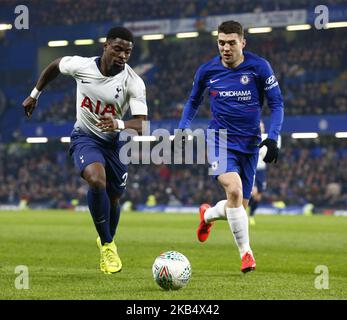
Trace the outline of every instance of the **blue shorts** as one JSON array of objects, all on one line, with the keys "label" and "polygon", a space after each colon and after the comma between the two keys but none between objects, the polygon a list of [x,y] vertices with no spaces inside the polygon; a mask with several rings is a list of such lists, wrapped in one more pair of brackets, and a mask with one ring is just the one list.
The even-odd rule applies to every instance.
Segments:
[{"label": "blue shorts", "polygon": [[259,193],[261,193],[265,191],[266,189],[266,170],[257,170],[256,173],[255,184],[257,188]]},{"label": "blue shorts", "polygon": [[211,174],[217,179],[219,175],[229,172],[234,172],[238,173],[242,181],[243,199],[250,199],[252,190],[254,183],[255,179],[256,169],[259,153],[249,154],[243,153],[233,150],[227,149],[229,150],[224,149],[224,153],[219,157],[211,154],[212,150],[214,154],[214,148],[209,149],[209,161],[211,165]]},{"label": "blue shorts", "polygon": [[119,151],[124,142],[122,142],[117,140],[112,142],[105,141],[95,136],[89,135],[78,128],[77,128],[72,131],[71,136],[70,148],[69,153],[73,157],[75,166],[81,175],[84,169],[89,165],[96,162],[100,163],[105,167],[106,175],[106,187],[108,191],[114,194],[122,194],[126,187],[126,183],[128,175],[127,170],[127,166],[122,163],[119,158]]}]

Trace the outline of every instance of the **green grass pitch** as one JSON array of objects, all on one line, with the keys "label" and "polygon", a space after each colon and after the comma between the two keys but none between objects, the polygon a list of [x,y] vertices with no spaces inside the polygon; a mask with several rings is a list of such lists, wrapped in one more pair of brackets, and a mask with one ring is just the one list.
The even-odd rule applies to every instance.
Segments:
[{"label": "green grass pitch", "polygon": [[[123,212],[121,218],[116,241],[123,264],[123,269],[119,274],[105,275],[98,270],[99,254],[95,243],[96,235],[89,213],[62,211],[27,211],[19,212],[0,212],[0,299],[110,299],[119,300],[130,299],[141,300],[210,299],[214,300],[251,299],[347,299],[347,218],[330,216],[257,216],[257,225],[250,228],[251,243],[257,263],[257,271],[243,275],[240,271],[240,259],[233,239],[226,221],[218,221],[213,228],[210,238],[203,244],[199,243],[195,233],[198,222],[197,214],[151,214],[131,212]],[[178,291],[164,291],[153,281],[151,269],[154,260],[162,251],[175,250],[187,255],[192,265],[192,277],[186,287]],[[19,265],[26,265],[29,271],[29,290],[20,290],[15,288],[16,273],[15,268]],[[317,289],[314,283],[321,283],[318,277],[323,274],[315,273],[316,267],[321,265],[328,267],[328,289]]]}]

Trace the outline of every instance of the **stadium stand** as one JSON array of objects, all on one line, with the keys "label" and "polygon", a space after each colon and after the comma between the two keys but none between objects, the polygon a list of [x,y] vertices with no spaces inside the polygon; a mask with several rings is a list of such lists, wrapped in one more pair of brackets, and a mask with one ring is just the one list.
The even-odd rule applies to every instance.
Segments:
[{"label": "stadium stand", "polygon": [[[287,115],[338,114],[347,113],[347,94],[345,89],[347,78],[347,40],[342,30],[312,31],[306,31],[302,33],[296,33],[294,37],[289,37],[284,30],[278,30],[269,35],[247,35],[248,44],[246,49],[255,52],[271,61],[280,83],[284,96]],[[162,41],[156,41],[149,44],[147,56],[144,60],[130,60],[130,64],[150,62],[153,66],[150,73],[143,75],[147,85],[147,94],[150,116],[152,120],[179,118],[185,101],[189,94],[194,73],[200,64],[216,55],[215,38],[210,35],[205,35],[193,40],[175,41],[173,37]],[[73,82],[61,76],[57,87],[54,82],[55,92],[59,91],[59,84],[69,83],[71,87],[61,86],[63,95],[65,89],[70,88],[70,95],[66,95],[59,101],[55,101],[54,105],[60,104],[61,108],[50,107],[37,114],[37,120],[60,123],[64,120],[72,121],[71,109],[74,105],[75,94],[71,89]],[[205,99],[205,105],[199,109],[199,117],[208,117],[209,113],[208,99]],[[313,45],[307,48],[307,42],[312,40]],[[269,114],[269,110],[265,106],[264,115]],[[177,61],[180,61],[180,68],[177,68]],[[332,50],[327,50],[323,48],[328,46]],[[67,104],[71,104],[71,108],[67,108]],[[189,44],[189,50],[186,49]]]},{"label": "stadium stand", "polygon": [[[89,23],[111,21],[115,23],[120,23],[124,21],[133,21],[154,19],[175,18],[182,18],[232,13],[264,12],[269,11],[295,9],[306,9],[321,3],[314,0],[296,0],[288,2],[284,0],[265,0],[257,1],[257,5],[251,0],[240,1],[228,0],[219,0],[215,1],[201,0],[186,0],[182,1],[170,0],[156,0],[146,1],[144,6],[144,0],[130,0],[126,1],[118,0],[101,0],[87,3],[82,0],[52,0],[48,1],[42,0],[28,0],[24,1],[12,0],[2,0],[1,2],[4,9],[11,8],[15,5],[22,4],[30,6],[32,10],[33,17],[32,22],[35,26],[46,25],[64,25],[85,24]],[[342,0],[328,0],[323,3],[327,5],[336,5],[345,2]]]},{"label": "stadium stand", "polygon": [[[264,204],[282,200],[287,205],[304,205],[311,202],[315,207],[326,207],[345,208],[347,204],[347,141],[327,136],[310,141],[296,140],[289,138],[284,138],[280,160],[275,167],[268,166],[268,189],[264,196]],[[73,207],[74,200],[81,204],[86,204],[85,194],[86,186],[76,173],[71,160],[68,155],[68,147],[57,142],[53,142],[46,145],[25,145],[17,143],[0,145],[0,178],[2,182],[0,189],[0,203],[16,204],[22,199],[28,199],[28,204],[33,207],[42,205],[53,208],[64,208]],[[203,202],[209,202],[213,203],[221,199],[221,189],[212,177],[207,177],[208,165],[143,165],[131,165],[129,169],[128,190],[121,202],[130,201],[134,207],[146,203],[149,197],[153,196],[157,205],[196,205]]]},{"label": "stadium stand", "polygon": [[[14,63],[1,64],[2,80],[0,99],[0,204],[17,204],[24,199],[31,207],[44,206],[54,208],[66,208],[85,203],[86,186],[74,171],[72,161],[68,156],[68,146],[53,142],[46,145],[27,145],[19,128],[26,121],[17,102],[32,89],[37,72],[29,61],[41,59],[29,56],[17,69]],[[274,68],[284,96],[286,116],[347,115],[347,40],[345,36],[345,29],[311,30],[299,32],[288,32],[281,28],[275,28],[270,34],[246,34],[247,49],[267,58]],[[316,1],[296,0],[290,2],[277,0],[261,1],[255,6],[253,1],[234,1],[228,0],[206,1],[190,1],[158,0],[148,1],[144,7],[142,0],[103,0],[95,2],[60,0],[35,0],[29,1],[1,0],[2,10],[0,18],[5,17],[18,4],[30,5],[32,28],[83,25],[108,22],[120,24],[126,21],[135,21],[153,19],[175,19],[193,17],[204,17],[227,13],[263,12],[277,10],[306,9],[320,3]],[[285,135],[280,160],[275,171],[270,165],[268,171],[268,189],[263,199],[264,204],[283,200],[287,206],[310,203],[317,207],[347,208],[347,146],[345,140],[326,135],[314,140],[302,141],[295,140]],[[137,37],[133,56],[130,60],[130,66],[149,66],[143,75],[147,88],[147,98],[151,120],[178,119],[190,91],[195,70],[202,63],[217,54],[216,38],[203,30],[198,38],[177,40],[174,35],[166,36],[164,40],[147,42]],[[203,202],[216,203],[221,193],[219,187],[212,179],[206,179],[207,166],[201,165],[187,166],[159,165],[132,165],[129,172],[128,191],[122,201],[129,201],[135,206],[147,203],[169,205],[197,205]],[[59,76],[40,98],[40,105],[32,120],[39,124],[73,124],[75,117],[75,88],[73,80]],[[13,41],[2,34],[0,38],[0,57],[4,62],[6,50],[13,48]],[[83,55],[95,56],[101,53],[102,47],[99,43],[83,49]],[[197,117],[206,119],[209,115],[208,98],[203,104]],[[342,0],[329,0],[324,3],[330,6],[345,4]],[[18,53],[26,48],[18,43]],[[269,115],[268,108],[264,107],[264,116]],[[5,130],[10,122],[12,130]],[[52,51],[54,55],[63,51]]]}]

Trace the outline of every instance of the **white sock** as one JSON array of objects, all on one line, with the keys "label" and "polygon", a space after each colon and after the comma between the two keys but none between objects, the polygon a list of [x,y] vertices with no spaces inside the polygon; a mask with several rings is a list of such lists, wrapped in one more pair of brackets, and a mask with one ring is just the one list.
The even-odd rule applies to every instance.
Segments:
[{"label": "white sock", "polygon": [[242,205],[237,208],[226,208],[226,213],[227,219],[234,237],[234,238],[239,250],[241,258],[247,251],[252,253],[249,242],[248,221],[248,217],[246,211]]},{"label": "white sock", "polygon": [[208,223],[209,223],[216,220],[227,220],[225,208],[227,200],[221,200],[223,201],[219,201],[214,207],[209,208],[205,211],[204,218],[205,222]]}]

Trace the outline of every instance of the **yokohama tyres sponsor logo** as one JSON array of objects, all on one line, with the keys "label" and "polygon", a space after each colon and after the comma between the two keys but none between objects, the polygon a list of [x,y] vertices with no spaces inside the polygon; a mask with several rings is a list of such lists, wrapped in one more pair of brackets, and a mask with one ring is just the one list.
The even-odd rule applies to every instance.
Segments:
[{"label": "yokohama tyres sponsor logo", "polygon": [[252,95],[250,90],[241,90],[239,91],[219,91],[219,96],[222,97],[244,97]]}]

